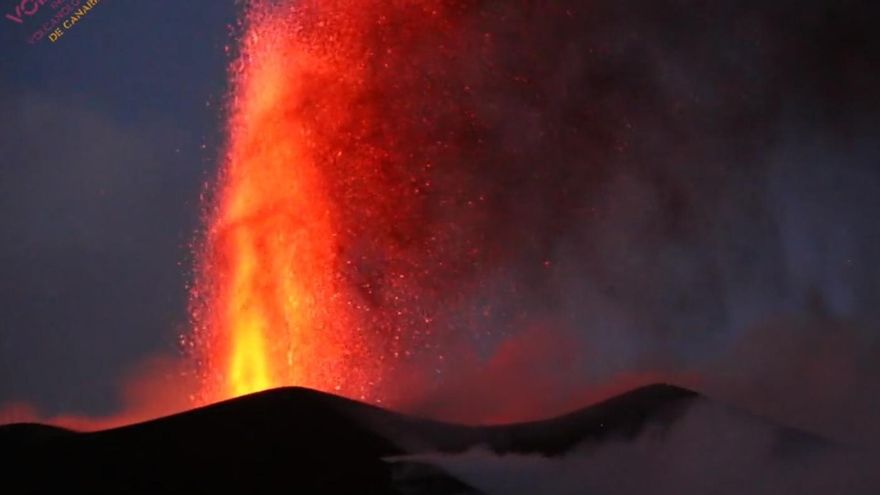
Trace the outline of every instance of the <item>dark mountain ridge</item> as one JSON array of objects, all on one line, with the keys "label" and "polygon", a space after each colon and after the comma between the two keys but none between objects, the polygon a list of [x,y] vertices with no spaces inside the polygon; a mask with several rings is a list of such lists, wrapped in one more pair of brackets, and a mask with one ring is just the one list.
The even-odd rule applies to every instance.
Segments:
[{"label": "dark mountain ridge", "polygon": [[[560,417],[525,423],[484,426],[466,426],[415,418],[348,399],[303,388],[274,389],[137,424],[101,431],[80,433],[45,425],[17,424],[0,427],[0,452],[6,472],[3,485],[14,493],[82,492],[86,493],[233,492],[359,493],[479,493],[436,468],[387,462],[388,457],[429,452],[459,453],[479,446],[496,452],[556,456],[574,448],[601,444],[612,439],[625,441],[637,437],[648,425],[661,431],[679,419],[692,404],[710,401],[694,391],[662,384],[643,387]],[[778,427],[779,441],[819,445],[823,441],[806,433]]]}]

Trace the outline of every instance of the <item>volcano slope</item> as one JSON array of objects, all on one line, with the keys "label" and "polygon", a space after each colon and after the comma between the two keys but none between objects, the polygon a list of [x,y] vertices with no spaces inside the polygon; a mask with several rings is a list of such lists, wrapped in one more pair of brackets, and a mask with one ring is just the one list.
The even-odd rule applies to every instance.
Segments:
[{"label": "volcano slope", "polygon": [[[422,453],[454,455],[478,448],[496,455],[531,455],[557,459],[574,450],[595,449],[609,442],[632,442],[649,430],[662,435],[696,405],[712,402],[694,391],[660,384],[643,387],[560,417],[535,422],[490,426],[463,426],[418,419],[340,397],[302,388],[274,389],[147,422],[103,431],[81,433],[39,424],[17,424],[0,427],[0,455],[3,459],[3,493],[167,493],[246,493],[279,492],[319,494],[335,493],[380,494],[463,494],[484,493],[451,476],[435,465],[413,459]],[[805,432],[771,425],[775,451],[784,456],[808,450],[828,448],[831,444]]]}]

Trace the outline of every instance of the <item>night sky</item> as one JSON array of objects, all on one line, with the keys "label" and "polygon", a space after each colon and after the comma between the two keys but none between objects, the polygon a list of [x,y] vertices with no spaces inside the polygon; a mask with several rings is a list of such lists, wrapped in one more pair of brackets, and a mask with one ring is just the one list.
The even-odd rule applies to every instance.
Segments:
[{"label": "night sky", "polygon": [[[513,410],[509,398],[569,405],[574,391],[598,390],[623,376],[680,377],[685,385],[783,422],[840,438],[880,440],[880,326],[880,141],[880,65],[875,6],[860,1],[694,2],[685,0],[580,2],[560,1],[551,16],[536,2],[463,2],[460,38],[477,46],[491,32],[497,73],[482,72],[477,49],[437,69],[441,57],[419,47],[401,47],[415,67],[443,75],[451,88],[469,83],[471,109],[483,119],[492,146],[480,149],[480,168],[466,159],[450,164],[436,184],[452,184],[445,194],[486,194],[487,204],[474,221],[460,225],[465,241],[484,239],[492,254],[464,280],[442,274],[430,283],[449,290],[441,308],[433,308],[452,329],[424,353],[448,350],[440,386],[411,410],[444,417],[468,416],[456,407]],[[103,2],[58,41],[29,45],[19,25],[0,18],[0,404],[21,401],[48,415],[64,412],[104,415],[120,408],[118,391],[125,375],[152,356],[178,356],[178,337],[188,329],[186,284],[192,280],[191,243],[200,228],[201,194],[215,174],[222,151],[228,56],[239,6],[232,2]],[[447,208],[431,218],[408,219],[423,229],[457,227],[457,210]],[[503,83],[508,74],[524,74],[531,86]],[[416,358],[412,369],[436,373]],[[0,0],[5,11],[14,9],[14,0]],[[418,84],[421,71],[402,83]]]},{"label": "night sky", "polygon": [[[32,46],[25,41],[27,30],[5,18],[0,26],[0,146],[0,232],[3,240],[0,255],[0,403],[23,400],[50,414],[62,411],[105,413],[116,407],[120,375],[147,355],[178,353],[177,338],[187,327],[186,288],[192,263],[189,246],[199,225],[199,194],[216,167],[222,124],[222,104],[226,88],[228,59],[224,47],[232,42],[230,27],[237,20],[234,2],[104,2],[98,3],[88,15],[55,43],[44,40]],[[13,11],[15,1],[2,1],[3,11]]]}]

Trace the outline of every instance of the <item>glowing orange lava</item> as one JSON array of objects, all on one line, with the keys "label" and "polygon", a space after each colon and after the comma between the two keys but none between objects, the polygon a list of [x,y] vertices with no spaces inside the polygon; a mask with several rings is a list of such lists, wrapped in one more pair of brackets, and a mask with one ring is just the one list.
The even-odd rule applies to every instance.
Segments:
[{"label": "glowing orange lava", "polygon": [[204,403],[279,386],[305,386],[361,399],[381,401],[379,387],[395,364],[423,344],[438,323],[432,312],[442,299],[455,294],[440,283],[477,264],[472,244],[452,240],[461,236],[462,228],[449,220],[473,203],[458,186],[442,192],[434,185],[439,169],[460,162],[460,146],[473,135],[470,113],[459,104],[467,84],[430,82],[439,73],[432,54],[439,49],[443,63],[454,60],[455,42],[438,0],[410,0],[398,3],[381,0],[251,1],[248,5],[244,34],[233,72],[227,150],[199,254],[198,276],[192,292],[195,338],[191,340],[205,383],[199,399]]},{"label": "glowing orange lava", "polygon": [[[232,397],[283,385],[298,385],[333,391],[364,390],[356,375],[348,371],[346,362],[362,345],[353,333],[342,285],[336,273],[338,247],[333,212],[322,177],[319,136],[345,121],[357,67],[345,66],[305,42],[299,42],[284,34],[291,26],[270,12],[252,10],[235,77],[228,151],[207,236],[196,296],[202,298],[198,322],[201,327],[201,358],[207,371],[206,398],[210,400]],[[323,84],[320,102],[313,101],[307,85]]]}]

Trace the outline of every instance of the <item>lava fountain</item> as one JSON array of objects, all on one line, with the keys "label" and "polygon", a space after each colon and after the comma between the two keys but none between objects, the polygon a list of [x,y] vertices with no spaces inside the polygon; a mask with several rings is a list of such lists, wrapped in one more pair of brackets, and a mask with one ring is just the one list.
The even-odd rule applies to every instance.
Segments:
[{"label": "lava fountain", "polygon": [[[480,216],[478,205],[486,199],[485,184],[471,176],[480,167],[464,167],[486,141],[474,109],[478,103],[463,75],[483,74],[480,57],[460,57],[474,46],[459,37],[454,21],[463,11],[460,5],[436,0],[412,0],[392,3],[376,0],[328,0],[296,2],[254,1],[248,4],[239,55],[233,66],[227,149],[200,249],[198,276],[191,295],[196,331],[192,344],[204,377],[203,402],[223,399],[278,386],[299,385],[380,403],[382,387],[398,362],[420,352],[431,374],[442,367],[444,357],[433,346],[431,336],[454,325],[438,313],[454,306],[463,281],[492,255],[484,240],[490,218]],[[488,52],[491,37],[481,37],[477,47]]]},{"label": "lava fountain", "polygon": [[[247,14],[247,29],[233,73],[234,86],[228,135],[228,148],[201,257],[201,273],[193,292],[194,312],[198,326],[198,352],[205,376],[204,399],[211,400],[233,397],[273,387],[295,385],[363,395],[367,383],[349,369],[349,360],[355,358],[365,345],[354,332],[344,288],[338,273],[338,240],[335,214],[322,174],[325,137],[344,124],[358,78],[358,66],[347,63],[343,44],[325,45],[330,32],[320,32],[319,26],[297,38],[289,35],[291,13],[278,13],[269,6],[254,3]],[[320,101],[315,101],[310,86],[321,85]]]}]

